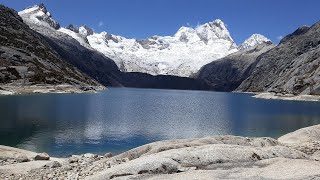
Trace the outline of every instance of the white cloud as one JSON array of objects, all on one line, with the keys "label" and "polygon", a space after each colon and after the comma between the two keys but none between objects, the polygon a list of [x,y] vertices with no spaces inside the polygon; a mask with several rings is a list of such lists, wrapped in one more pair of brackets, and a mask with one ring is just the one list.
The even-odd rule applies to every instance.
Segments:
[{"label": "white cloud", "polygon": [[201,25],[199,21],[198,20],[196,27],[194,28],[197,28]]},{"label": "white cloud", "polygon": [[101,20],[98,24],[99,28],[100,27],[104,26],[104,22],[102,21]]},{"label": "white cloud", "polygon": [[278,36],[277,38],[279,41],[283,39],[283,36]]}]

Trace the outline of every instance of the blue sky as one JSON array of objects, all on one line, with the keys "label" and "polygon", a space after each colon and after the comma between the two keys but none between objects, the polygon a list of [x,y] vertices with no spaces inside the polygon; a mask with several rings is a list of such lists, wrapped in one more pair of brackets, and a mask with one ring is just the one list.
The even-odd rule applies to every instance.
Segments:
[{"label": "blue sky", "polygon": [[215,19],[221,19],[226,23],[233,38],[237,44],[241,43],[253,33],[259,33],[266,36],[275,42],[279,42],[278,38],[292,32],[302,25],[311,25],[320,20],[320,0],[218,0],[119,0],[41,0],[0,0],[0,3],[10,7],[16,10],[21,10],[29,6],[43,2],[56,20],[63,26],[70,24],[78,25],[87,24],[98,32],[105,31],[115,34],[131,38],[145,38],[154,35],[172,35],[182,26],[193,26],[211,21]]}]

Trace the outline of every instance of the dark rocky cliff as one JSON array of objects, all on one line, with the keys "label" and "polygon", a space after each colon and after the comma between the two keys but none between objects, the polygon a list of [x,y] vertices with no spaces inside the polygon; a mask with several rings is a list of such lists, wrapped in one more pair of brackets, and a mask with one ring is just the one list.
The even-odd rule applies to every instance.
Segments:
[{"label": "dark rocky cliff", "polygon": [[1,5],[0,6],[0,83],[3,84],[14,83],[18,85],[47,84],[56,85],[65,83],[67,84],[81,86],[95,86],[100,84],[84,74],[74,67],[63,60],[51,47],[42,35],[30,29],[28,25],[26,25],[16,11]]},{"label": "dark rocky cliff", "polygon": [[258,57],[254,65],[254,68],[251,75],[236,89],[240,91],[261,92],[271,92],[283,94],[290,94],[299,95],[303,94],[320,95],[320,21],[311,27],[305,27],[300,28],[291,34],[287,36],[281,41],[279,45]]},{"label": "dark rocky cliff", "polygon": [[252,66],[256,60],[258,56],[274,47],[275,46],[271,43],[265,43],[261,44],[249,49],[239,51],[219,60],[211,62],[211,63],[206,65],[202,68],[198,74],[197,78],[206,82],[210,87],[210,89],[218,91],[233,91],[251,74],[252,70]]}]

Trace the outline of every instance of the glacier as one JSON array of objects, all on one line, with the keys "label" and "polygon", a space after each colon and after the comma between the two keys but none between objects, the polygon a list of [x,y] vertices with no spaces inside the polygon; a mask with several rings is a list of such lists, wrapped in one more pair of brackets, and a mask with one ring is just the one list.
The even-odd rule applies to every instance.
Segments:
[{"label": "glacier", "polygon": [[137,39],[131,39],[105,32],[97,33],[87,26],[76,27],[72,25],[65,27],[60,27],[59,23],[53,19],[51,14],[42,3],[28,8],[19,12],[20,16],[29,23],[51,28],[62,33],[66,34],[79,42],[79,44],[89,49],[98,51],[110,59],[114,60],[120,70],[124,72],[138,72],[147,73],[153,75],[170,75],[184,77],[191,77],[195,74],[205,65],[211,62],[219,59],[243,49],[249,48],[261,43],[271,41],[260,34],[255,34],[238,47],[232,38],[226,26],[222,20],[218,19],[195,27],[182,27],[172,36],[153,36],[149,38],[139,40]]}]

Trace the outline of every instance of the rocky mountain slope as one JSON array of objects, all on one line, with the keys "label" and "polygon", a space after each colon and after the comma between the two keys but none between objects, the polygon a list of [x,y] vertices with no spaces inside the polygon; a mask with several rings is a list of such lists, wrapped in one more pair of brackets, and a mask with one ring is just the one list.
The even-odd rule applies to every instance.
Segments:
[{"label": "rocky mountain slope", "polygon": [[86,75],[82,73],[71,65],[65,62],[50,46],[43,36],[30,29],[28,25],[24,24],[22,18],[13,10],[0,5],[0,43],[0,63],[1,67],[0,72],[0,82],[2,85],[23,86],[29,86],[37,84],[57,85],[68,84],[79,88],[83,88],[91,86],[99,86],[99,84]]},{"label": "rocky mountain slope", "polygon": [[204,66],[199,72],[196,78],[203,80],[207,83],[212,90],[223,91],[233,91],[251,74],[252,70],[252,66],[258,56],[262,54],[276,46],[269,42],[260,44],[250,47],[244,44],[241,50],[216,61],[214,61]]},{"label": "rocky mountain slope", "polygon": [[38,5],[40,6],[35,6],[28,8],[22,12],[19,12],[19,14],[30,28],[43,35],[53,49],[63,58],[68,62],[95,79],[103,84],[107,86],[117,85],[119,83],[112,80],[116,78],[119,72],[118,68],[112,60],[107,58],[101,54],[89,48],[87,48],[79,44],[75,39],[64,33],[57,31],[61,26],[55,20],[51,18],[51,15],[43,4]]},{"label": "rocky mountain slope", "polygon": [[[87,26],[76,27],[72,25],[61,27],[58,22],[53,19],[51,14],[42,3],[24,10],[18,13],[30,27],[44,36],[51,47],[70,63],[105,85],[132,87],[190,89],[208,89],[224,91],[234,91],[273,92],[283,94],[319,94],[319,54],[318,46],[319,29],[317,24],[310,28],[304,26],[283,39],[278,46],[274,47],[269,39],[259,34],[254,34],[243,43],[238,46],[234,43],[227,28],[221,20],[217,20],[199,26],[195,28],[185,27],[180,28],[174,36],[156,36],[143,40],[129,39],[105,32],[96,33]],[[175,77],[177,76],[188,77],[196,77],[195,79]]]},{"label": "rocky mountain slope", "polygon": [[258,57],[254,64],[254,68],[251,74],[237,89],[238,91],[261,92],[272,92],[278,94],[284,94],[303,95],[307,94],[316,95],[320,95],[320,22],[319,22],[310,27],[303,26],[291,34],[282,39],[279,45]]},{"label": "rocky mountain slope", "polygon": [[[103,54],[107,57],[113,59],[121,71],[126,72],[140,72],[155,75],[171,75],[183,77],[188,77],[194,74],[204,65],[229,54],[238,51],[238,48],[231,37],[229,32],[224,23],[220,20],[216,20],[212,22],[206,23],[195,28],[187,27],[181,27],[174,36],[154,36],[143,40],[130,39],[105,32],[100,33],[96,33],[87,26],[76,27],[70,24],[68,27],[61,27],[52,17],[42,3],[42,5],[30,7],[18,13],[24,19],[26,23],[32,26],[45,27],[49,27],[55,31],[63,33],[68,35],[78,42],[84,47],[91,50],[93,49]],[[251,47],[255,45],[270,40],[260,35],[254,35],[249,41],[240,46],[242,49]],[[44,33],[40,28],[37,31]]]},{"label": "rocky mountain slope", "polygon": [[[206,84],[194,79],[171,76],[155,76],[144,73],[135,73],[121,72],[118,68],[114,61],[89,46],[87,38],[86,37],[94,32],[89,27],[85,26],[78,28],[71,25],[66,28],[57,28],[61,26],[56,22],[43,4],[27,8],[27,9],[18,13],[23,18],[24,22],[28,24],[30,28],[38,32],[44,36],[54,50],[62,57],[71,64],[75,66],[79,69],[98,81],[107,86],[123,86],[128,87],[151,88],[189,89],[208,89]],[[46,18],[46,22],[42,20]],[[78,32],[79,34],[73,32]]]},{"label": "rocky mountain slope", "polygon": [[197,78],[205,81],[213,90],[228,91],[259,92],[257,93],[268,92],[272,94],[263,94],[259,97],[277,99],[277,97],[271,97],[274,95],[283,97],[283,99],[295,99],[288,96],[301,96],[301,99],[310,99],[311,97],[304,95],[320,95],[320,37],[320,24],[319,22],[310,27],[304,26],[287,36],[276,46],[271,44],[271,41],[265,39],[266,43],[260,44],[253,48],[249,46],[255,44],[257,39],[264,39],[258,35],[254,35],[239,46],[239,51],[219,60],[204,66],[199,72]]}]

